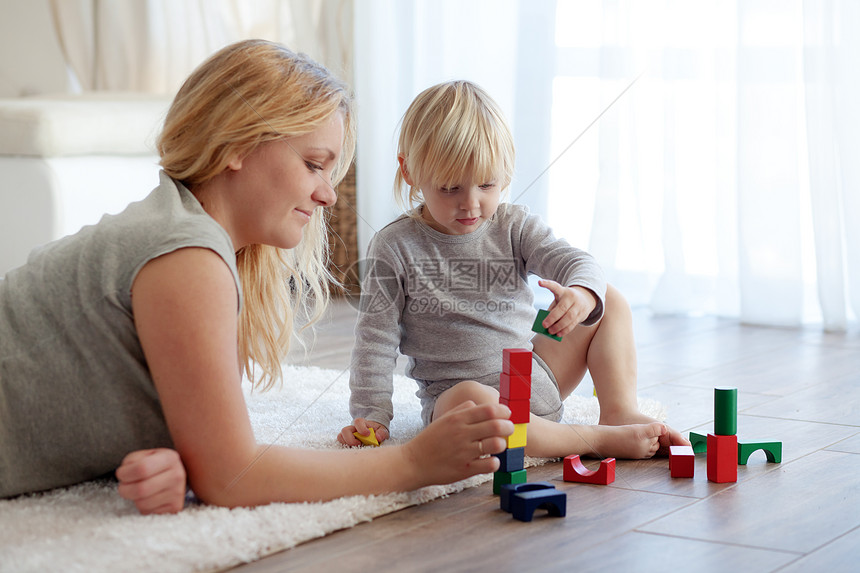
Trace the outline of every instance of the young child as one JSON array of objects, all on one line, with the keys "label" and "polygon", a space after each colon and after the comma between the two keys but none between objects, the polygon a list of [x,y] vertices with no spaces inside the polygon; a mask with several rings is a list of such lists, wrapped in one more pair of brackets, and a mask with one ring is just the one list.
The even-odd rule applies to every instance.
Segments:
[{"label": "young child", "polygon": [[[398,350],[409,358],[406,374],[416,380],[426,425],[468,400],[482,404],[497,403],[503,348],[533,348],[531,415],[526,453],[533,456],[558,457],[574,454],[624,458],[647,458],[672,444],[688,443],[678,432],[639,412],[636,395],[636,360],[630,309],[618,291],[605,283],[601,270],[590,255],[557,238],[541,220],[522,206],[500,202],[514,172],[513,138],[496,103],[479,87],[463,80],[431,86],[415,99],[402,119],[394,194],[407,213],[379,231],[370,243],[362,296],[363,304],[357,324],[350,379],[352,425],[344,428],[337,439],[347,445],[358,445],[354,432],[367,435],[371,426],[380,440],[388,439],[392,416],[392,376]],[[577,386],[588,368],[594,381],[601,410],[598,426],[561,424],[563,401]],[[530,331],[536,313],[526,277],[531,273],[543,278],[538,282],[555,297],[542,326],[564,339],[559,342]]]},{"label": "young child", "polygon": [[[513,429],[505,406],[464,404],[402,446],[375,450],[319,451],[256,443],[241,389],[242,373],[262,390],[279,382],[296,315],[318,316],[328,299],[328,243],[323,208],[336,203],[335,187],[353,159],[355,126],[352,97],[347,87],[317,63],[280,45],[262,40],[247,40],[222,48],[194,71],[176,95],[157,143],[162,168],[159,184],[149,196],[120,213],[33,252],[25,266],[10,271],[0,283],[0,498],[75,484],[117,470],[121,493],[146,513],[181,509],[187,482],[202,502],[231,507],[295,501],[316,501],[349,495],[411,490],[433,483],[448,483],[498,468],[498,461],[482,457],[481,452],[500,452]],[[356,475],[377,475],[373,480],[355,480]]]}]

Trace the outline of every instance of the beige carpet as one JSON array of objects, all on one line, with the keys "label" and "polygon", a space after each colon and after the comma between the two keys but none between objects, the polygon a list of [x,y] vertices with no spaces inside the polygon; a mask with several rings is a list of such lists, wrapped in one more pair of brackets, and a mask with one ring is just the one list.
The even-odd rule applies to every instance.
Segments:
[{"label": "beige carpet", "polygon": [[[0,572],[50,571],[81,572],[106,571],[176,572],[220,570],[244,563],[403,508],[491,481],[491,473],[446,486],[434,486],[406,493],[377,496],[355,496],[322,503],[285,504],[279,503],[252,509],[226,509],[192,504],[179,514],[166,516],[139,516],[134,506],[116,495],[116,484],[108,481],[88,483],[48,493],[0,501]],[[329,370],[294,367],[285,370],[285,388],[271,392],[245,395],[259,441],[314,448],[337,448],[336,435],[348,421],[348,373]],[[391,429],[398,442],[420,431],[419,409],[414,382],[399,376],[395,378],[395,418]],[[598,412],[596,398],[573,396],[566,401],[565,422],[596,423]],[[665,420],[665,412],[659,403],[645,400],[639,404],[644,413]],[[527,459],[527,465],[540,464],[546,460]]]}]

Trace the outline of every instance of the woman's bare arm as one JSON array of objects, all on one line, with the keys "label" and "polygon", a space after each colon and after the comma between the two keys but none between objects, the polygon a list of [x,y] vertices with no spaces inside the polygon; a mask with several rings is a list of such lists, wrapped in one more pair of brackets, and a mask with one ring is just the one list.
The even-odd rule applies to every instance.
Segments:
[{"label": "woman's bare arm", "polygon": [[[138,332],[174,443],[185,465],[191,487],[204,502],[227,506],[248,506],[280,501],[326,500],[345,495],[405,491],[433,483],[444,483],[497,469],[496,458],[481,458],[476,441],[483,440],[483,450],[489,453],[504,450],[504,439],[513,429],[504,405],[471,406],[453,411],[406,445],[365,450],[317,451],[256,444],[241,389],[237,348],[237,291],[230,270],[216,254],[206,249],[187,248],[159,257],[144,266],[133,285],[133,309]],[[301,380],[286,380],[284,384],[301,384]]]}]

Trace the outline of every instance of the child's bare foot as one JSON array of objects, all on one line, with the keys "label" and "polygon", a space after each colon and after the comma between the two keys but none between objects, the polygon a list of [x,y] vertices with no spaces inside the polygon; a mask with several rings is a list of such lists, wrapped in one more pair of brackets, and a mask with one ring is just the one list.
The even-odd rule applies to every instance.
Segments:
[{"label": "child's bare foot", "polygon": [[658,421],[647,424],[611,425],[592,426],[593,432],[591,443],[594,455],[604,458],[611,457],[626,459],[643,459],[652,457],[658,450],[660,445],[659,438],[666,433],[666,426]]},{"label": "child's bare foot", "polygon": [[[599,421],[599,425],[617,426],[633,424],[647,424],[660,421],[643,414],[637,410],[634,410],[629,412],[601,413]],[[690,442],[678,431],[666,425],[666,432],[659,437],[659,448],[656,455],[668,456],[670,445],[690,445]]]}]

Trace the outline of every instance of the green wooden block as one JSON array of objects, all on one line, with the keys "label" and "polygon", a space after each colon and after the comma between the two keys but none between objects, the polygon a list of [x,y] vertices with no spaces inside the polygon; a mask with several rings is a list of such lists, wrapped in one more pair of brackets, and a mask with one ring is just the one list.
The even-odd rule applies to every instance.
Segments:
[{"label": "green wooden block", "polygon": [[721,387],[715,388],[714,399],[714,435],[737,435],[737,388]]},{"label": "green wooden block", "polygon": [[508,472],[498,471],[494,473],[493,488],[493,492],[495,495],[499,495],[503,485],[510,484],[521,484],[527,482],[527,471],[523,469],[518,471]]},{"label": "green wooden block", "polygon": [[764,450],[768,463],[780,463],[782,455],[782,442],[770,442],[744,443],[738,442],[738,463],[741,465],[746,465],[751,454],[758,450]]},{"label": "green wooden block", "polygon": [[549,312],[548,310],[539,310],[536,318],[532,326],[532,330],[537,333],[542,334],[558,341],[562,341],[562,337],[555,335],[549,333],[542,325],[543,320],[548,316]]},{"label": "green wooden block", "polygon": [[702,453],[707,451],[707,439],[706,435],[701,434],[690,431],[689,435],[689,439],[693,448],[694,453]]}]

